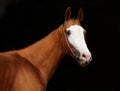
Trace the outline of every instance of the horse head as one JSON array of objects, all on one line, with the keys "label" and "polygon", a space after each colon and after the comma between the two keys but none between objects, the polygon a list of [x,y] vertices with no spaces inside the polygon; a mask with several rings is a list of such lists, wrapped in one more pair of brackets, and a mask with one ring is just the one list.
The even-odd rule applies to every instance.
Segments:
[{"label": "horse head", "polygon": [[80,7],[80,9],[78,13],[77,18],[73,19],[71,17],[71,9],[72,8],[68,7],[65,12],[65,21],[63,25],[63,31],[67,47],[67,48],[70,50],[66,52],[67,54],[72,56],[74,58],[79,62],[81,66],[85,66],[86,65],[92,60],[92,56],[87,46],[85,39],[86,31],[81,25],[81,23],[83,19],[83,11]]}]

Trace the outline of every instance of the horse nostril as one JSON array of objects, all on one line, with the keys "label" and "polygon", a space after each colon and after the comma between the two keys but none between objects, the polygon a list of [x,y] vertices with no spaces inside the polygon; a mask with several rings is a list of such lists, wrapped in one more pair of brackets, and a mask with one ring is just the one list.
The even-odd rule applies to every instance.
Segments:
[{"label": "horse nostril", "polygon": [[83,52],[82,57],[82,58],[86,58],[86,56]]}]

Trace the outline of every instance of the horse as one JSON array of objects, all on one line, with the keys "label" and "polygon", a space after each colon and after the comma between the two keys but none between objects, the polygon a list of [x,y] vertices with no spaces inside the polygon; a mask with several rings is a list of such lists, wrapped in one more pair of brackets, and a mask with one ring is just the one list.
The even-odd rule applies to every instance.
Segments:
[{"label": "horse", "polygon": [[0,91],[46,91],[47,84],[50,79],[57,68],[59,64],[64,56],[66,54],[72,57],[77,60],[78,63],[82,66],[84,66],[88,64],[92,59],[92,55],[88,48],[86,43],[85,40],[86,30],[81,26],[81,22],[83,19],[83,11],[80,7],[77,17],[78,18],[71,18],[71,9],[69,6],[65,11],[65,19],[63,24],[62,24],[57,28],[49,34],[45,36],[45,37],[26,47],[19,49],[2,52],[0,52]]}]

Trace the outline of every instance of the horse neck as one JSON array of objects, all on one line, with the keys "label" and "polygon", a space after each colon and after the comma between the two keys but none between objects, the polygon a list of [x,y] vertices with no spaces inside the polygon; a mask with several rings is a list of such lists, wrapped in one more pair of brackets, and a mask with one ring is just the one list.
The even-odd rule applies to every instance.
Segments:
[{"label": "horse neck", "polygon": [[49,80],[52,75],[58,66],[59,63],[64,54],[63,50],[62,49],[61,42],[63,38],[61,37],[63,36],[62,31],[62,25],[57,29],[41,40],[28,47],[18,51],[18,55],[19,54],[23,57],[27,59],[36,67],[39,69],[39,70],[43,75],[46,80]]}]

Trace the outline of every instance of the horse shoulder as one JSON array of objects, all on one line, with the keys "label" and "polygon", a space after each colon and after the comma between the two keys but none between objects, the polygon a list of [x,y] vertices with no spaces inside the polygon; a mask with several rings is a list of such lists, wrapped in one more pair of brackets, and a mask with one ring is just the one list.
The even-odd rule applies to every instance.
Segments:
[{"label": "horse shoulder", "polygon": [[13,86],[15,75],[17,74],[18,66],[16,66],[14,61],[11,55],[9,54],[4,53],[0,53],[0,91],[11,91],[12,86]]},{"label": "horse shoulder", "polygon": [[20,67],[17,73],[14,84],[13,89],[13,91],[44,91],[44,90],[46,86],[45,85],[44,78],[43,80],[40,72],[35,66],[33,66],[27,59],[20,57],[18,54],[18,59],[20,59],[20,58],[22,59],[18,62],[20,65]]},{"label": "horse shoulder", "polygon": [[23,58],[17,54],[14,54],[5,56],[7,55],[3,56],[5,55],[1,56],[0,54],[0,71],[2,71],[2,74],[0,74],[0,91],[46,91],[44,90],[45,88],[45,84],[44,80],[43,80],[39,70],[32,65],[29,61],[24,58]]}]

